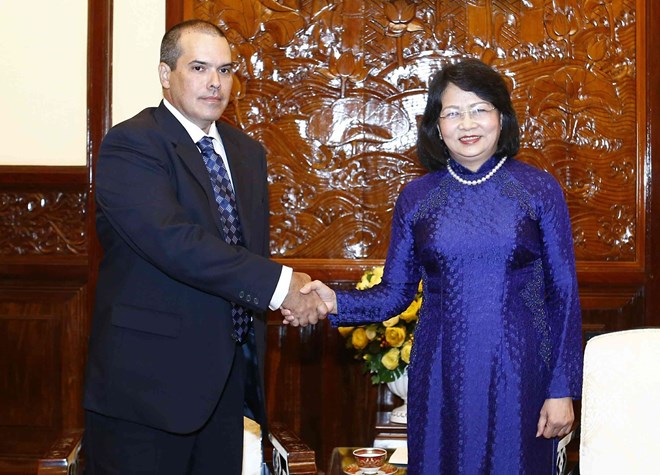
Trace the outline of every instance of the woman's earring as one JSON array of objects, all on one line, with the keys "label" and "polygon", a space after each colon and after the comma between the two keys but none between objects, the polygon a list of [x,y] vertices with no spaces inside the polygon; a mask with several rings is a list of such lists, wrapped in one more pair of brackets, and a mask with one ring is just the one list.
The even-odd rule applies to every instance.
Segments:
[{"label": "woman's earring", "polygon": [[444,140],[443,139],[441,131],[439,124],[436,124],[436,125],[439,135],[440,140]]}]

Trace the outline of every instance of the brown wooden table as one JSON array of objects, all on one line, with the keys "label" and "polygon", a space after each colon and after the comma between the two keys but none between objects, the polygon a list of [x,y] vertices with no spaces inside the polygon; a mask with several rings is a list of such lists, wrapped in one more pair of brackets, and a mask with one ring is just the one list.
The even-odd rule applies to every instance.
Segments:
[{"label": "brown wooden table", "polygon": [[[330,459],[328,471],[326,475],[345,475],[344,468],[356,462],[352,454],[352,451],[359,447],[337,447],[333,449]],[[406,466],[397,465],[397,471],[394,475],[406,475],[407,471]],[[394,450],[396,449],[386,449],[388,453],[388,461]]]}]

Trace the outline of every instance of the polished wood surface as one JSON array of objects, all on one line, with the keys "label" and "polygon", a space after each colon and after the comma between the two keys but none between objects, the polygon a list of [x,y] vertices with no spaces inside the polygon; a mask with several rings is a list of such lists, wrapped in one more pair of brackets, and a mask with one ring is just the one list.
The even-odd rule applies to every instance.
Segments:
[{"label": "polished wood surface", "polygon": [[3,238],[0,251],[0,473],[36,473],[38,459],[45,454],[67,429],[82,428],[82,412],[80,406],[88,324],[87,262],[88,244],[86,229],[87,171],[85,167],[54,167],[46,172],[43,167],[6,167],[0,175],[0,213]]},{"label": "polished wood surface", "polygon": [[112,0],[90,0],[87,11],[88,17],[88,143],[86,167],[50,167],[8,166],[0,167],[0,312],[0,474],[22,474],[53,473],[59,463],[46,467],[38,461],[67,447],[72,435],[79,434],[83,426],[82,390],[87,338],[89,333],[96,259],[98,248],[94,233],[92,175],[91,164],[110,122],[112,34]]},{"label": "polished wood surface", "polygon": [[82,474],[82,463],[81,452],[83,429],[65,431],[56,441],[39,461],[37,475],[75,475]]},{"label": "polished wood surface", "polygon": [[[425,101],[425,88],[431,72],[448,60],[474,54],[507,73],[523,130],[521,159],[551,171],[564,187],[573,219],[585,338],[606,331],[660,324],[660,171],[651,165],[660,149],[660,58],[654,45],[660,40],[660,6],[651,0],[558,1],[457,1],[259,0],[245,1],[167,0],[167,24],[194,17],[211,19],[226,29],[241,65],[227,119],[266,144],[270,162],[273,257],[338,286],[351,287],[364,270],[382,262],[387,248],[392,206],[401,187],[422,172],[415,159],[415,127]],[[89,134],[88,167],[0,167],[0,474],[36,473],[40,459],[65,432],[82,427],[82,377],[99,250],[94,233],[93,166],[98,147],[110,123],[111,88],[112,0],[89,1],[88,82]],[[376,413],[399,404],[384,386],[373,387],[339,334],[325,322],[311,329],[283,328],[277,313],[270,313],[266,396],[271,420],[282,421],[316,452],[318,468],[327,468],[333,447],[367,445],[373,441]]]},{"label": "polished wood surface", "polygon": [[280,423],[272,423],[269,428],[269,432],[268,439],[273,449],[273,456],[269,458],[273,463],[269,466],[275,475],[312,475],[317,473],[317,468],[315,454],[313,450],[292,431]]},{"label": "polished wood surface", "polygon": [[660,44],[660,29],[656,27],[660,19],[660,3],[649,0],[646,4],[646,17],[645,26],[641,41],[648,46],[645,51],[645,67],[647,104],[645,117],[646,121],[646,131],[649,138],[646,151],[646,160],[648,164],[655,162],[655,166],[646,169],[645,180],[647,184],[646,195],[649,202],[647,209],[647,230],[648,242],[646,252],[646,264],[643,313],[645,317],[644,325],[660,327],[660,167],[656,165],[660,160],[660,54],[654,46]]}]

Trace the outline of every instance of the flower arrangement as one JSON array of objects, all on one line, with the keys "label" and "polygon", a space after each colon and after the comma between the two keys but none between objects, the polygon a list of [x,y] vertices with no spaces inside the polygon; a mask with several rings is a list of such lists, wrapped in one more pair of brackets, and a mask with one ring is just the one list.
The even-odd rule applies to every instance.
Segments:
[{"label": "flower arrangement", "polygon": [[[355,351],[355,358],[363,360],[365,365],[365,372],[371,373],[371,380],[372,384],[392,382],[403,374],[410,361],[410,354],[414,338],[413,334],[418,320],[419,309],[422,302],[422,283],[420,282],[417,294],[412,302],[404,312],[380,323],[363,325],[352,327],[338,327],[339,332],[346,340],[346,347]],[[383,266],[379,266],[365,272],[356,287],[359,290],[364,290],[379,284],[382,280]]]}]

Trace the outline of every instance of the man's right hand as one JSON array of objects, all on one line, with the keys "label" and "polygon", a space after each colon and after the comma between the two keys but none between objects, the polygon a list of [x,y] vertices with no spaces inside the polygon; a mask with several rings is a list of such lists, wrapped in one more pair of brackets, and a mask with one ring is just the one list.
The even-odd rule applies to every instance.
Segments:
[{"label": "man's right hand", "polygon": [[328,310],[327,306],[315,292],[311,292],[307,294],[300,293],[300,289],[312,280],[308,274],[293,272],[288,294],[287,294],[280,308],[288,310],[288,311],[297,318],[285,322],[293,326],[300,326],[304,327],[310,324],[316,324],[319,320],[323,319],[327,316]]}]

